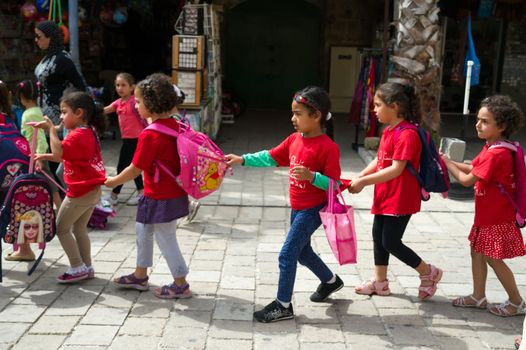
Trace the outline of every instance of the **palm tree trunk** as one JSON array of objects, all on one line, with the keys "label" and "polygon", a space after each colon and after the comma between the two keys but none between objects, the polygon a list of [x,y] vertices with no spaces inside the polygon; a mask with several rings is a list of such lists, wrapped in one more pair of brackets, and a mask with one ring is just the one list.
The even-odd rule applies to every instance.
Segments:
[{"label": "palm tree trunk", "polygon": [[440,33],[438,0],[394,0],[400,2],[400,18],[395,23],[397,31],[392,60],[393,68],[389,81],[404,83],[409,83],[415,87],[420,96],[423,115],[422,120],[424,126],[438,134],[440,126],[439,100],[440,92],[440,74],[441,56]]}]

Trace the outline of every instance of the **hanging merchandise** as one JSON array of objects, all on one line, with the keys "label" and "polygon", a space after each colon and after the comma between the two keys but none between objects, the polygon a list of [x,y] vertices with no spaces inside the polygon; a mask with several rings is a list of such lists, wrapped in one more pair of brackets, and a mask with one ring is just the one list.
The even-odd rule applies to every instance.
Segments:
[{"label": "hanging merchandise", "polygon": [[57,22],[58,27],[60,28],[63,34],[65,44],[69,43],[69,31],[65,24],[63,22],[62,9],[61,4],[61,0],[50,0],[48,16],[48,20],[52,21]]},{"label": "hanging merchandise", "polygon": [[100,21],[105,25],[111,25],[111,23],[113,20],[113,11],[111,8],[103,6],[100,12],[99,17]]},{"label": "hanging merchandise", "polygon": [[36,6],[39,12],[43,12],[44,13],[49,11],[50,7],[50,1],[52,0],[37,0],[36,2]]},{"label": "hanging merchandise", "polygon": [[127,22],[128,17],[128,13],[126,8],[124,7],[119,7],[117,8],[116,8],[113,14],[113,22],[118,25],[122,25]]},{"label": "hanging merchandise", "polygon": [[468,50],[465,59],[464,72],[464,76],[467,71],[467,61],[473,61],[472,73],[471,78],[471,86],[475,86],[479,84],[480,72],[481,67],[479,59],[476,55],[472,34],[471,17],[471,13],[468,18],[468,35],[467,33],[468,40]]},{"label": "hanging merchandise", "polygon": [[26,2],[21,6],[20,11],[21,15],[24,20],[28,22],[32,21],[37,18],[38,14],[38,13],[37,9],[35,5],[29,2]]},{"label": "hanging merchandise", "polygon": [[478,7],[477,16],[479,18],[488,18],[492,16],[493,15],[494,7],[494,0],[480,0],[479,9]]}]

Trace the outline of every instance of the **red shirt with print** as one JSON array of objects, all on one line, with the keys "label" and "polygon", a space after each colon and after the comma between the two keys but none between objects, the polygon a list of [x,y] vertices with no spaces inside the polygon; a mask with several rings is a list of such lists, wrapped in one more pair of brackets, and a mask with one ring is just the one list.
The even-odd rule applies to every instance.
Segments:
[{"label": "red shirt with print", "polygon": [[480,179],[475,183],[475,211],[474,226],[482,226],[514,222],[515,220],[515,210],[512,204],[498,188],[497,183],[501,183],[512,197],[515,195],[514,164],[513,154],[511,150],[502,147],[489,149],[489,145],[485,145],[480,153],[472,162],[473,169],[471,173]]},{"label": "red shirt with print", "polygon": [[[371,211],[374,215],[407,215],[416,213],[420,211],[421,203],[421,190],[416,178],[405,167],[402,174],[389,181],[375,185],[373,205]],[[392,165],[393,160],[405,160],[410,162],[415,169],[419,169],[422,145],[416,130],[406,129],[402,131],[397,131],[396,128],[410,123],[403,121],[391,130],[389,126],[384,129],[377,154],[377,172]],[[397,134],[396,141],[394,135]]]},{"label": "red shirt with print", "polygon": [[310,171],[317,172],[336,180],[340,179],[341,172],[340,165],[340,155],[338,147],[328,136],[324,134],[316,137],[305,138],[298,132],[291,135],[287,138],[279,145],[269,151],[271,157],[276,161],[279,166],[290,166],[289,173],[289,180],[290,204],[293,210],[301,210],[311,208],[322,204],[327,201],[327,196],[326,191],[313,186],[309,181],[300,181],[295,179],[291,176],[293,166],[300,165],[307,167]]},{"label": "red shirt with print", "polygon": [[67,191],[66,195],[71,198],[75,198],[80,197],[96,188],[104,183],[106,179],[105,168],[101,156],[100,145],[95,135],[94,130],[90,127],[78,127],[68,133],[62,143],[63,152],[62,157],[64,164],[64,180],[67,186]]},{"label": "red shirt with print", "polygon": [[[159,181],[155,183],[155,171],[154,160],[158,161],[168,168],[176,177],[180,172],[180,160],[177,148],[177,141],[174,137],[160,133],[156,131],[146,129],[139,135],[138,144],[132,162],[134,166],[144,171],[144,196],[158,200],[174,199],[179,197],[186,196],[186,192],[167,174],[163,170],[159,169]],[[153,123],[159,123],[176,130],[179,128],[176,119],[172,118],[166,119],[158,119]]]}]

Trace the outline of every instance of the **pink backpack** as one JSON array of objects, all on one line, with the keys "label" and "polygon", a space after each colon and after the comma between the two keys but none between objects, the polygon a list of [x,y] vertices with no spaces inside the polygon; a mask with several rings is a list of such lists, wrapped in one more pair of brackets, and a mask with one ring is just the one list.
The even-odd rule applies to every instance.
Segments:
[{"label": "pink backpack", "polygon": [[195,199],[199,199],[208,195],[217,190],[220,186],[227,170],[229,168],[224,157],[224,153],[220,149],[208,136],[200,132],[196,132],[189,126],[178,121],[179,127],[179,131],[158,123],[154,123],[148,126],[145,130],[153,130],[157,132],[171,136],[177,139],[177,147],[180,158],[180,172],[177,177],[165,166],[159,161],[155,161],[156,168],[155,181],[158,181],[159,175],[159,168],[175,180],[184,191]]},{"label": "pink backpack", "polygon": [[518,142],[508,142],[498,141],[489,147],[490,148],[503,147],[512,150],[514,155],[514,175],[516,187],[516,193],[514,199],[507,190],[499,182],[497,185],[502,193],[507,197],[516,209],[516,221],[518,226],[522,228],[526,226],[525,218],[526,220],[526,159],[522,148]]}]

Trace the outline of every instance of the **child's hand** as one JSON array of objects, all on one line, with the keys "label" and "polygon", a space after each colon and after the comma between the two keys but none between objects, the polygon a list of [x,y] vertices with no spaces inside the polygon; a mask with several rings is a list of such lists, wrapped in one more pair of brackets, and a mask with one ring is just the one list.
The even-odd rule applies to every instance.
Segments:
[{"label": "child's hand", "polygon": [[227,161],[227,163],[229,166],[242,164],[243,162],[243,158],[240,156],[233,154],[229,154],[224,156]]},{"label": "child's hand", "polygon": [[47,161],[52,160],[52,154],[48,153],[43,153],[45,154],[35,154],[35,161],[37,161],[37,165],[39,161]]},{"label": "child's hand", "polygon": [[445,161],[443,162],[446,162],[450,160],[450,158],[445,154],[441,152],[439,152],[440,157]]},{"label": "child's hand", "polygon": [[113,188],[117,186],[118,184],[115,180],[116,177],[107,177],[105,182],[104,183],[105,186],[111,188]]},{"label": "child's hand", "polygon": [[354,194],[359,193],[363,190],[364,186],[363,180],[362,182],[360,178],[355,178],[357,179],[352,180],[350,187],[348,189],[349,192]]},{"label": "child's hand", "polygon": [[308,181],[312,181],[313,177],[313,173],[307,168],[301,165],[294,165],[292,169],[292,177],[297,180],[303,181],[307,180]]},{"label": "child's hand", "polygon": [[46,116],[44,116],[44,121],[43,121],[36,123],[30,123],[32,124],[27,123],[27,124],[41,129],[48,130],[54,126],[52,121]]}]

